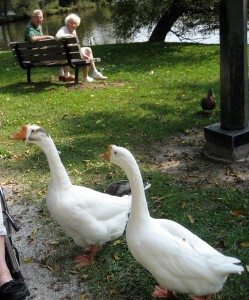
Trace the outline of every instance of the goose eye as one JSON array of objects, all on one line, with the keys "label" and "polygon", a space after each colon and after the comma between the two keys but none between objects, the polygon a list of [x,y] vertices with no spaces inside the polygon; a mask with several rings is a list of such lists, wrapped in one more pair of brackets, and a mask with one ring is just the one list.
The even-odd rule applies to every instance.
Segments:
[{"label": "goose eye", "polygon": [[115,150],[114,152],[115,156],[117,153]]},{"label": "goose eye", "polygon": [[31,133],[35,132],[34,128],[33,130],[32,128]]}]

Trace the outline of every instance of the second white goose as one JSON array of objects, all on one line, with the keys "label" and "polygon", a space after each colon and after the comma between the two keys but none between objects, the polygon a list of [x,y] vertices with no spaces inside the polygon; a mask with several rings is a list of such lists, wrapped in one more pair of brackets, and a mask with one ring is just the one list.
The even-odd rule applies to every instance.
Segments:
[{"label": "second white goose", "polygon": [[175,292],[177,292],[190,295],[193,300],[210,299],[212,294],[221,290],[229,274],[242,272],[244,268],[240,265],[240,260],[223,255],[190,231],[181,225],[173,221],[165,219],[155,219],[150,216],[144,191],[142,177],[139,168],[135,159],[127,149],[113,145],[109,145],[109,151],[101,155],[104,158],[109,160],[123,169],[127,176],[131,186],[132,200],[131,211],[127,225],[126,236],[128,247],[134,258],[152,274],[160,285],[157,287],[152,295],[160,298],[170,298],[175,297]]}]

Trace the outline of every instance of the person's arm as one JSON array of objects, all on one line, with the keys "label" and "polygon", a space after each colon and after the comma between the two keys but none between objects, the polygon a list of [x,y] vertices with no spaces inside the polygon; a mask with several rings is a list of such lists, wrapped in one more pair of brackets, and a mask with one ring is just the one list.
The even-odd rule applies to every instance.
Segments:
[{"label": "person's arm", "polygon": [[64,28],[66,27],[63,27],[56,33],[55,38],[56,40],[60,40],[66,37],[73,37],[74,35],[67,32],[68,31]]},{"label": "person's arm", "polygon": [[46,39],[54,39],[54,37],[52,36],[47,35],[43,35],[42,29],[40,29],[40,31],[35,30],[32,26],[28,26],[25,31],[25,40],[27,41],[34,42]]},{"label": "person's arm", "polygon": [[30,40],[32,41],[30,42],[34,42],[46,39],[54,39],[54,37],[52,36],[47,35],[43,36],[32,36]]}]

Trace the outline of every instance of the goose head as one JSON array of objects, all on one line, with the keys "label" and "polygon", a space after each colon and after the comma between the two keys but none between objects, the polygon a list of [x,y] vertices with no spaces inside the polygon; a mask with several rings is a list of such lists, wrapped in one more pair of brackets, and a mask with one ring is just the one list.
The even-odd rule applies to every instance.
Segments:
[{"label": "goose head", "polygon": [[21,130],[17,133],[11,136],[10,139],[16,140],[25,141],[39,145],[42,141],[45,138],[49,138],[49,136],[47,132],[41,127],[37,125],[24,125]]},{"label": "goose head", "polygon": [[101,154],[101,157],[108,160],[122,168],[124,171],[127,170],[127,165],[130,164],[134,164],[134,158],[130,152],[125,148],[114,145],[109,145],[108,147],[108,151],[105,153]]}]

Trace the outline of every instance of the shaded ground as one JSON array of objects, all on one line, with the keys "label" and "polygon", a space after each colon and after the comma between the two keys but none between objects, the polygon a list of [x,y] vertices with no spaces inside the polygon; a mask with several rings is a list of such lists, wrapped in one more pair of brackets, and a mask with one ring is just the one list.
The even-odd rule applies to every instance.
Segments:
[{"label": "shaded ground", "polygon": [[151,152],[150,154],[158,168],[163,171],[174,176],[176,180],[185,183],[208,187],[217,186],[233,186],[243,190],[249,188],[249,158],[243,161],[237,162],[227,165],[212,162],[204,157],[203,150],[205,140],[204,139],[203,131],[193,129],[174,137],[168,144],[159,144],[152,146]]},{"label": "shaded ground", "polygon": [[[21,227],[19,232],[13,234],[13,238],[22,258],[21,268],[31,293],[29,299],[42,300],[79,300],[90,299],[86,297],[87,289],[77,276],[71,274],[67,283],[53,276],[52,269],[44,262],[50,253],[51,241],[55,240],[54,233],[49,231],[44,236],[44,230],[40,230],[43,225],[38,221],[39,215],[39,211],[34,207],[21,202],[18,192],[21,188],[16,181],[9,181],[1,184],[7,197],[10,211],[14,218],[17,219]],[[201,186],[209,187],[218,186],[233,186],[243,190],[248,188],[249,180],[249,161],[237,162],[230,165],[225,165],[213,163],[203,157],[202,151],[204,144],[203,131],[193,129],[182,134],[175,136],[169,143],[153,145],[150,151],[150,157],[154,160],[154,164],[162,171],[172,175],[180,182]]]},{"label": "shaded ground", "polygon": [[[94,82],[90,83],[85,83],[80,80],[79,79],[79,84],[77,84],[77,85],[72,82],[73,83],[61,83],[65,85],[65,87],[69,89],[69,90],[73,89],[80,90],[88,90],[101,89],[106,88],[111,86],[115,86],[117,87],[126,85],[129,82],[110,82],[103,80],[95,80]],[[58,77],[52,76],[52,81],[56,82],[58,81]]]}]

